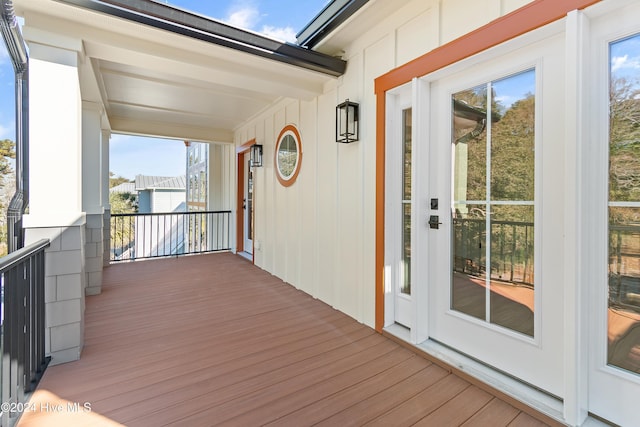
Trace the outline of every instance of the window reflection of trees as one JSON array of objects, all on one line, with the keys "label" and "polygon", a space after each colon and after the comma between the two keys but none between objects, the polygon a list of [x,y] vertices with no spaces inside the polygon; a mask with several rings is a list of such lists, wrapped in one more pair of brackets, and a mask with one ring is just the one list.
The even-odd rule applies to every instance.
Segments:
[{"label": "window reflection of trees", "polygon": [[291,177],[295,170],[298,156],[298,151],[296,142],[293,136],[288,134],[283,137],[278,149],[278,169],[283,178],[287,178]]},{"label": "window reflection of trees", "polygon": [[640,57],[640,34],[615,43],[610,46],[610,61],[609,160],[609,251],[608,270],[609,274],[608,333],[608,363],[633,372],[640,373],[640,361],[637,356],[640,352],[640,209],[637,205],[640,201],[640,74],[636,68],[622,66],[627,58]]},{"label": "window reflection of trees", "polygon": [[403,194],[402,199],[403,230],[402,235],[402,275],[401,292],[405,294],[411,294],[411,244],[412,224],[411,220],[412,214],[411,210],[412,190],[412,109],[410,108],[402,111],[402,120],[403,124],[402,129],[403,153],[402,170],[402,190]]},{"label": "window reflection of trees", "polygon": [[[454,94],[452,99],[454,159],[453,265],[454,275],[452,308],[529,335],[533,335],[534,236],[535,150],[535,95],[525,90],[535,88],[535,70],[528,71]],[[485,311],[485,292],[469,291],[479,286],[491,289],[490,316]],[[512,292],[506,286],[528,288]]]}]

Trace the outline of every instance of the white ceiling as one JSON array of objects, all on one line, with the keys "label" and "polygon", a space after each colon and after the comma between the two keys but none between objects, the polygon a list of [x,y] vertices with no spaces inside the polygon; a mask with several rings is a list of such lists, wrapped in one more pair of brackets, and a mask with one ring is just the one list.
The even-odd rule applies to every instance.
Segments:
[{"label": "white ceiling", "polygon": [[233,142],[233,130],[283,96],[308,100],[321,93],[324,85],[335,77],[180,35],[51,0],[14,0],[16,13],[25,18],[24,34],[26,41],[82,50],[81,65],[79,70],[83,100],[103,104],[106,112],[106,122],[113,132],[200,141],[221,142]]}]

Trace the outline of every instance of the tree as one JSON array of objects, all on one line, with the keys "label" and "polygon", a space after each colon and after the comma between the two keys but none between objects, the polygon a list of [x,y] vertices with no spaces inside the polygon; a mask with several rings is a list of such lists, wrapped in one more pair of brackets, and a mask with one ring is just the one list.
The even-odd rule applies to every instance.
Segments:
[{"label": "tree", "polygon": [[109,180],[110,180],[109,184],[109,188],[110,188],[114,187],[123,183],[125,183],[134,182],[122,176],[118,176],[113,172],[109,172]]},{"label": "tree", "polygon": [[133,213],[137,213],[137,205],[136,207],[137,198],[134,193],[127,192],[117,193],[111,192],[109,195],[109,200],[111,208],[111,213],[116,214]]},{"label": "tree", "polygon": [[612,78],[610,88],[610,189],[610,201],[640,201],[640,86],[637,82],[631,82],[624,78]]},{"label": "tree", "polygon": [[13,172],[10,164],[8,158],[15,159],[15,143],[9,139],[0,140],[0,175],[3,179],[5,175]]},{"label": "tree", "polygon": [[0,140],[0,223],[0,256],[4,256],[7,252],[7,247],[6,212],[10,201],[14,193],[15,185],[15,179],[9,159],[15,159],[15,143],[8,139]]}]

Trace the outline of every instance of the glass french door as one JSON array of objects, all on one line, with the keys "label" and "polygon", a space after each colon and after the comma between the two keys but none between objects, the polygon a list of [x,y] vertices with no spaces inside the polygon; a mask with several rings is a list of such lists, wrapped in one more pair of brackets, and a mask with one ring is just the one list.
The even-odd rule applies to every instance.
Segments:
[{"label": "glass french door", "polygon": [[488,61],[430,82],[429,116],[419,121],[429,124],[430,200],[438,199],[437,209],[430,209],[429,219],[437,215],[438,224],[429,222],[429,274],[427,280],[429,291],[429,337],[524,381],[558,396],[563,394],[562,292],[555,277],[562,274],[562,266],[555,261],[562,258],[562,245],[555,243],[558,224],[553,209],[542,209],[560,196],[560,190],[552,184],[563,179],[562,171],[552,166],[560,151],[553,145],[542,151],[542,141],[554,141],[563,124],[561,118],[562,92],[553,76],[563,72],[564,45],[560,38],[551,38],[519,52],[503,56],[497,61]]},{"label": "glass french door", "polygon": [[[599,180],[607,181],[606,196],[596,195],[596,211],[601,228],[607,232],[593,236],[595,246],[601,248],[592,277],[595,310],[591,318],[591,351],[589,385],[589,411],[619,425],[640,425],[640,416],[637,405],[640,394],[640,26],[637,19],[640,14],[640,6],[636,5],[632,8],[616,12],[597,21],[593,24],[594,48],[593,62],[600,64],[595,70],[607,70],[597,77],[595,86],[607,91],[607,97],[596,98],[600,107],[594,131],[598,136],[598,148],[603,151],[601,166],[603,172]],[[600,206],[605,207],[600,215]]]}]

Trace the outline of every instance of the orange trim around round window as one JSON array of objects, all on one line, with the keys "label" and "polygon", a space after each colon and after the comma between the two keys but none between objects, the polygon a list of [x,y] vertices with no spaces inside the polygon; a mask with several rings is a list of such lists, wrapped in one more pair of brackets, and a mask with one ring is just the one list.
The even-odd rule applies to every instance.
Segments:
[{"label": "orange trim around round window", "polygon": [[[280,184],[286,187],[293,185],[297,178],[301,167],[303,150],[302,149],[301,137],[297,129],[294,125],[286,125],[281,131],[276,142],[274,153],[274,160],[275,174]],[[296,139],[297,155],[297,159],[295,168],[292,174],[287,179],[281,176],[278,166],[278,153],[281,142],[286,135],[291,135]]]}]

